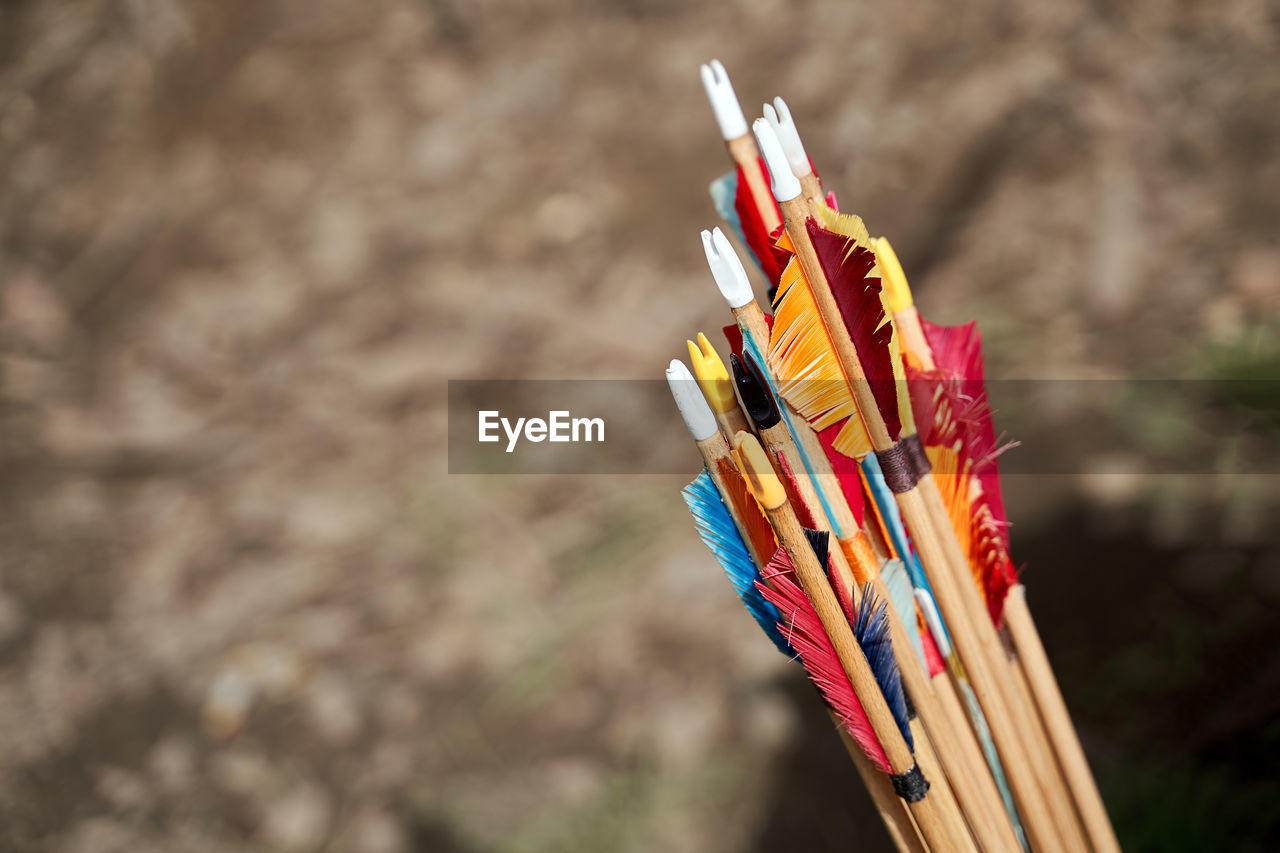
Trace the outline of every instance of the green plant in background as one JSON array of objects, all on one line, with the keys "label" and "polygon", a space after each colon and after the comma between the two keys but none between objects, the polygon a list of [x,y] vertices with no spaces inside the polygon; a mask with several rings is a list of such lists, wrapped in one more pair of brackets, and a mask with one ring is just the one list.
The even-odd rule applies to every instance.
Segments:
[{"label": "green plant in background", "polygon": [[1218,402],[1234,409],[1237,413],[1250,416],[1272,431],[1280,431],[1280,318],[1272,318],[1256,326],[1234,341],[1214,347],[1204,354],[1202,373],[1206,378],[1214,381],[1214,395]]}]

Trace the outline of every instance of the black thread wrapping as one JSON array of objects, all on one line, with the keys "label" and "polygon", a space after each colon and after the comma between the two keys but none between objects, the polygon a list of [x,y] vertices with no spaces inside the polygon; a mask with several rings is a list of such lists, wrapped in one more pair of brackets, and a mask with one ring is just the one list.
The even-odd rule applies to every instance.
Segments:
[{"label": "black thread wrapping", "polygon": [[918,481],[914,464],[909,451],[902,442],[897,442],[888,449],[875,452],[882,470],[884,480],[892,492],[900,494],[909,491],[915,487]]},{"label": "black thread wrapping", "polygon": [[911,768],[900,774],[890,774],[890,779],[896,793],[904,800],[909,803],[917,802],[923,799],[929,790],[930,784],[924,777],[918,766],[913,764]]},{"label": "black thread wrapping", "polygon": [[906,710],[908,720],[914,720],[917,716],[916,708],[908,692],[904,691],[903,694]]},{"label": "black thread wrapping", "polygon": [[921,439],[918,433],[913,433],[901,439],[900,443],[906,446],[913,465],[917,480],[930,473],[932,468]]}]

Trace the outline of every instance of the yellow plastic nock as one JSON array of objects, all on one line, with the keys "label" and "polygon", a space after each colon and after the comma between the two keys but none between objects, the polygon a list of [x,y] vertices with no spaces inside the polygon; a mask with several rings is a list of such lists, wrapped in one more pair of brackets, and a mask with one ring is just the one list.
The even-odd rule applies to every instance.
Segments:
[{"label": "yellow plastic nock", "polygon": [[738,432],[734,439],[733,456],[751,492],[761,506],[767,510],[776,509],[786,502],[786,493],[764,450],[754,435],[744,432]]},{"label": "yellow plastic nock", "polygon": [[896,254],[886,238],[881,237],[874,240],[874,250],[882,276],[885,291],[891,312],[896,314],[913,306],[913,299],[906,278]]},{"label": "yellow plastic nock", "polygon": [[692,341],[687,341],[689,355],[694,374],[702,391],[713,411],[720,415],[738,406],[733,383],[722,360],[713,346],[703,333],[699,333],[697,345]]}]

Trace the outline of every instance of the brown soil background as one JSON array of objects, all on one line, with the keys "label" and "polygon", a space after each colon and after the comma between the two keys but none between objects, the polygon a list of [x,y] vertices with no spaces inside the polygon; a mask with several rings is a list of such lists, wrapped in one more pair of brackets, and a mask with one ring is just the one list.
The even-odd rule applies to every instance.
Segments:
[{"label": "brown soil background", "polygon": [[[522,3],[388,0],[256,3],[9,0],[0,4],[0,849],[68,851],[511,851],[885,849],[886,839],[801,676],[762,641],[695,537],[673,477],[482,478],[447,474],[444,394],[448,378],[655,378],[695,330],[717,328],[727,317],[701,260],[697,230],[715,223],[705,187],[726,165],[696,74],[700,61],[723,59],[746,106],[783,93],[829,186],[897,246],[925,312],[938,322],[981,321],[991,376],[1035,379],[1268,375],[1275,378],[1280,216],[1280,8],[1260,0],[1112,4],[755,2],[700,8],[670,0]],[[1280,821],[1280,657],[1272,614],[1280,599],[1276,476],[1238,476],[1243,458],[1275,456],[1274,433],[1260,431],[1202,478],[1135,476],[1132,458],[1105,457],[1090,474],[1011,479],[1008,503],[1033,605],[1127,849],[1275,849]],[[1169,399],[1127,409],[1087,400],[1060,406],[1017,453],[1053,453],[1086,417],[1131,423],[1167,454],[1199,408]]]}]

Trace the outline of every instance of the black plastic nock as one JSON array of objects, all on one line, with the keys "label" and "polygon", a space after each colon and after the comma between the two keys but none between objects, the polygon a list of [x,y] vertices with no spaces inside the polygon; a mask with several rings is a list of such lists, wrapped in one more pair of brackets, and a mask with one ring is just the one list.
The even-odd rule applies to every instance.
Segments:
[{"label": "black plastic nock", "polygon": [[739,395],[748,415],[760,430],[767,429],[779,423],[780,415],[775,401],[761,370],[749,353],[744,352],[741,358],[737,355],[731,355],[731,361],[735,382]]}]

